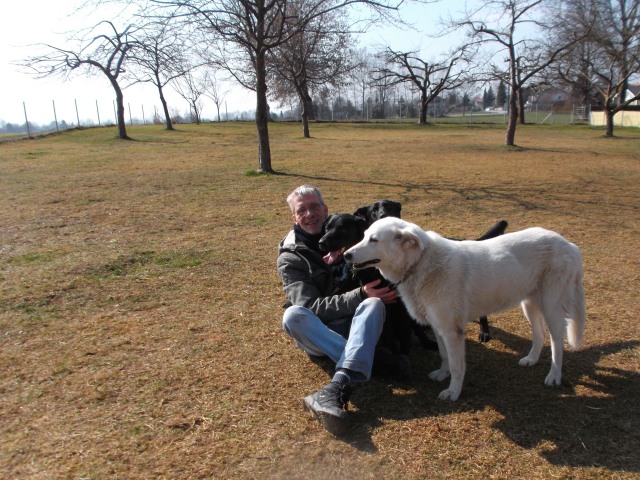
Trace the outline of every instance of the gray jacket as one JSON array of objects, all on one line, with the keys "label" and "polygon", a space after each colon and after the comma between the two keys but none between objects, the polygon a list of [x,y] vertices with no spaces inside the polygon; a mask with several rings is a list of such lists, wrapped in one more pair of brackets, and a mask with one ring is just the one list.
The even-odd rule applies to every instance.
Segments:
[{"label": "gray jacket", "polygon": [[334,292],[335,284],[331,267],[325,264],[320,253],[308,248],[303,242],[296,242],[295,230],[291,230],[287,236],[280,242],[278,250],[277,269],[283,283],[283,287],[289,301],[293,305],[303,306],[311,310],[326,324],[351,320],[359,304],[366,299],[366,295],[356,283],[350,283],[345,291]]}]

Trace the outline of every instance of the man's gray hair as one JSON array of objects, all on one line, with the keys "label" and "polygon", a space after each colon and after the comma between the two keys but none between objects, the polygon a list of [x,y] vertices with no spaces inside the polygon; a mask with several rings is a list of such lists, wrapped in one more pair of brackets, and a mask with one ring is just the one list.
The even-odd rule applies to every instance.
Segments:
[{"label": "man's gray hair", "polygon": [[310,185],[305,184],[298,187],[292,192],[291,192],[287,198],[287,202],[293,213],[293,206],[292,204],[294,197],[298,196],[302,197],[308,195],[315,194],[323,205],[325,204],[322,194],[318,188]]}]

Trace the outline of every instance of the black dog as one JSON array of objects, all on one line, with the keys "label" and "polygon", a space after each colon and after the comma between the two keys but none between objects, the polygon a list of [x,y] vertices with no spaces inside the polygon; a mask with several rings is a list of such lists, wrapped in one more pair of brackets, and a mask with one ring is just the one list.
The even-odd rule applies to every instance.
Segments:
[{"label": "black dog", "polygon": [[355,216],[364,219],[367,223],[367,227],[377,220],[387,217],[394,217],[401,218],[401,204],[395,201],[386,199],[382,199],[369,205],[358,208],[354,213]]},{"label": "black dog", "polygon": [[[415,323],[408,313],[403,303],[401,301],[386,305],[386,321],[377,347],[384,347],[394,354],[408,355],[411,342],[411,335],[415,328],[419,328],[418,337],[425,348],[437,350],[437,343],[426,336],[419,325]],[[330,252],[324,257],[326,262],[332,264],[339,260],[343,252],[360,241],[369,225],[365,220],[354,215],[344,214],[329,215],[324,224],[324,234],[319,243],[320,248],[324,251]],[[389,282],[385,280],[376,268],[371,267],[353,272],[354,276],[362,286],[377,279],[382,281],[377,287],[390,286]]]},{"label": "black dog", "polygon": [[[384,199],[367,206],[361,207],[354,212],[354,215],[363,219],[367,222],[367,228],[374,222],[379,219],[391,216],[400,218],[401,208],[401,203],[390,200]],[[508,222],[501,220],[475,240],[480,241],[496,237],[503,234],[508,226]],[[479,318],[480,328],[480,332],[478,337],[480,342],[488,342],[491,338],[487,316]]]}]

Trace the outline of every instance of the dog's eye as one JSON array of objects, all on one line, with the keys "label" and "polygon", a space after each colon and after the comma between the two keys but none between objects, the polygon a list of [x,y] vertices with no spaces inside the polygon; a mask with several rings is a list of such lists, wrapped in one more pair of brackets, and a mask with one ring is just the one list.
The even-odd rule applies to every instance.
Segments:
[{"label": "dog's eye", "polygon": [[379,240],[375,237],[374,236],[370,237],[369,241],[372,243],[377,243],[378,241]]}]

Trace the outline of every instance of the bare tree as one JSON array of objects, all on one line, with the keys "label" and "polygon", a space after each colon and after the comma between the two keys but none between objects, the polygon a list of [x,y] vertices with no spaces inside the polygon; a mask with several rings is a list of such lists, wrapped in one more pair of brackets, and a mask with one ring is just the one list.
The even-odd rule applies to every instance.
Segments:
[{"label": "bare tree", "polygon": [[[188,21],[195,22],[204,34],[214,42],[221,41],[219,61],[237,80],[253,80],[251,87],[256,93],[256,113],[255,118],[258,135],[258,172],[273,172],[268,128],[267,75],[267,55],[270,50],[278,47],[303,30],[313,20],[332,11],[345,9],[354,5],[363,5],[379,15],[386,15],[395,10],[402,0],[307,0],[301,9],[288,0],[152,0],[158,5],[168,7]],[[251,71],[248,76],[238,74],[238,69],[250,63]]]},{"label": "bare tree", "polygon": [[139,44],[140,48],[136,49],[131,57],[132,61],[139,67],[140,72],[136,76],[138,81],[151,83],[156,87],[163,109],[165,120],[166,130],[173,130],[172,121],[164,91],[164,87],[174,80],[187,74],[188,69],[186,57],[188,49],[185,40],[184,30],[179,32],[171,22],[171,18],[160,22],[156,22],[147,25]]},{"label": "bare tree", "polygon": [[213,101],[217,111],[217,121],[221,122],[220,111],[221,106],[226,96],[227,92],[223,90],[220,82],[217,78],[215,74],[208,71],[206,71],[204,77],[204,95],[208,97]]},{"label": "bare tree", "polygon": [[420,92],[420,109],[419,124],[423,125],[427,124],[427,113],[429,104],[444,91],[455,90],[468,81],[465,69],[454,70],[454,67],[470,62],[464,47],[448,56],[448,59],[440,62],[429,62],[419,57],[417,52],[400,52],[387,48],[382,54],[388,67],[375,71],[376,82],[387,80],[395,84],[411,84]]},{"label": "bare tree", "polygon": [[606,121],[606,137],[614,136],[614,116],[630,104],[640,98],[640,94],[627,98],[629,82],[640,74],[640,0],[565,0],[561,6],[561,11],[553,14],[561,14],[566,20],[562,29],[558,30],[552,41],[561,42],[574,37],[584,30],[589,31],[589,35],[564,54],[557,66],[556,71],[559,77],[587,102],[592,102],[602,107]]},{"label": "bare tree", "polygon": [[184,74],[176,78],[172,84],[175,91],[189,104],[192,119],[198,126],[201,122],[202,98],[207,88],[207,78],[205,73],[200,73],[192,68],[186,70]]},{"label": "bare tree", "polygon": [[97,70],[106,77],[115,91],[118,128],[119,137],[123,139],[129,139],[126,130],[123,88],[120,84],[124,71],[124,65],[133,50],[141,45],[134,35],[139,31],[139,27],[130,25],[121,30],[110,21],[105,21],[100,22],[91,28],[80,32],[67,42],[77,44],[76,48],[62,48],[45,44],[49,52],[42,55],[29,57],[19,64],[26,68],[38,78],[50,76],[60,76],[64,78],[70,78],[72,74],[83,71],[88,75]]},{"label": "bare tree", "polygon": [[504,79],[510,90],[508,98],[509,111],[505,145],[515,146],[515,135],[519,114],[519,98],[524,87],[552,65],[562,53],[569,49],[585,36],[585,32],[562,43],[550,44],[543,42],[540,33],[550,31],[563,21],[563,19],[543,15],[543,6],[553,0],[490,0],[483,3],[478,9],[465,15],[461,20],[455,20],[450,24],[457,28],[466,29],[470,38],[470,44],[481,45],[488,44],[499,47],[492,52],[492,58],[503,59],[507,66],[497,64],[493,61],[486,62],[489,67],[485,73],[487,79],[496,78]]},{"label": "bare tree", "polygon": [[366,101],[367,92],[371,89],[372,78],[372,74],[375,68],[372,56],[366,49],[360,49],[355,56],[355,67],[352,72],[351,77],[354,90],[354,100],[356,103],[361,102],[361,116],[363,120],[368,120],[368,111],[365,103]]},{"label": "bare tree", "polygon": [[269,62],[273,78],[273,96],[281,100],[285,100],[293,95],[298,99],[302,107],[301,114],[304,138],[310,138],[309,119],[314,117],[314,109],[310,92],[315,88],[324,87],[334,87],[340,84],[344,76],[352,70],[350,45],[353,41],[348,31],[348,26],[339,11],[331,11],[310,21],[305,28],[281,45],[270,52]]}]

